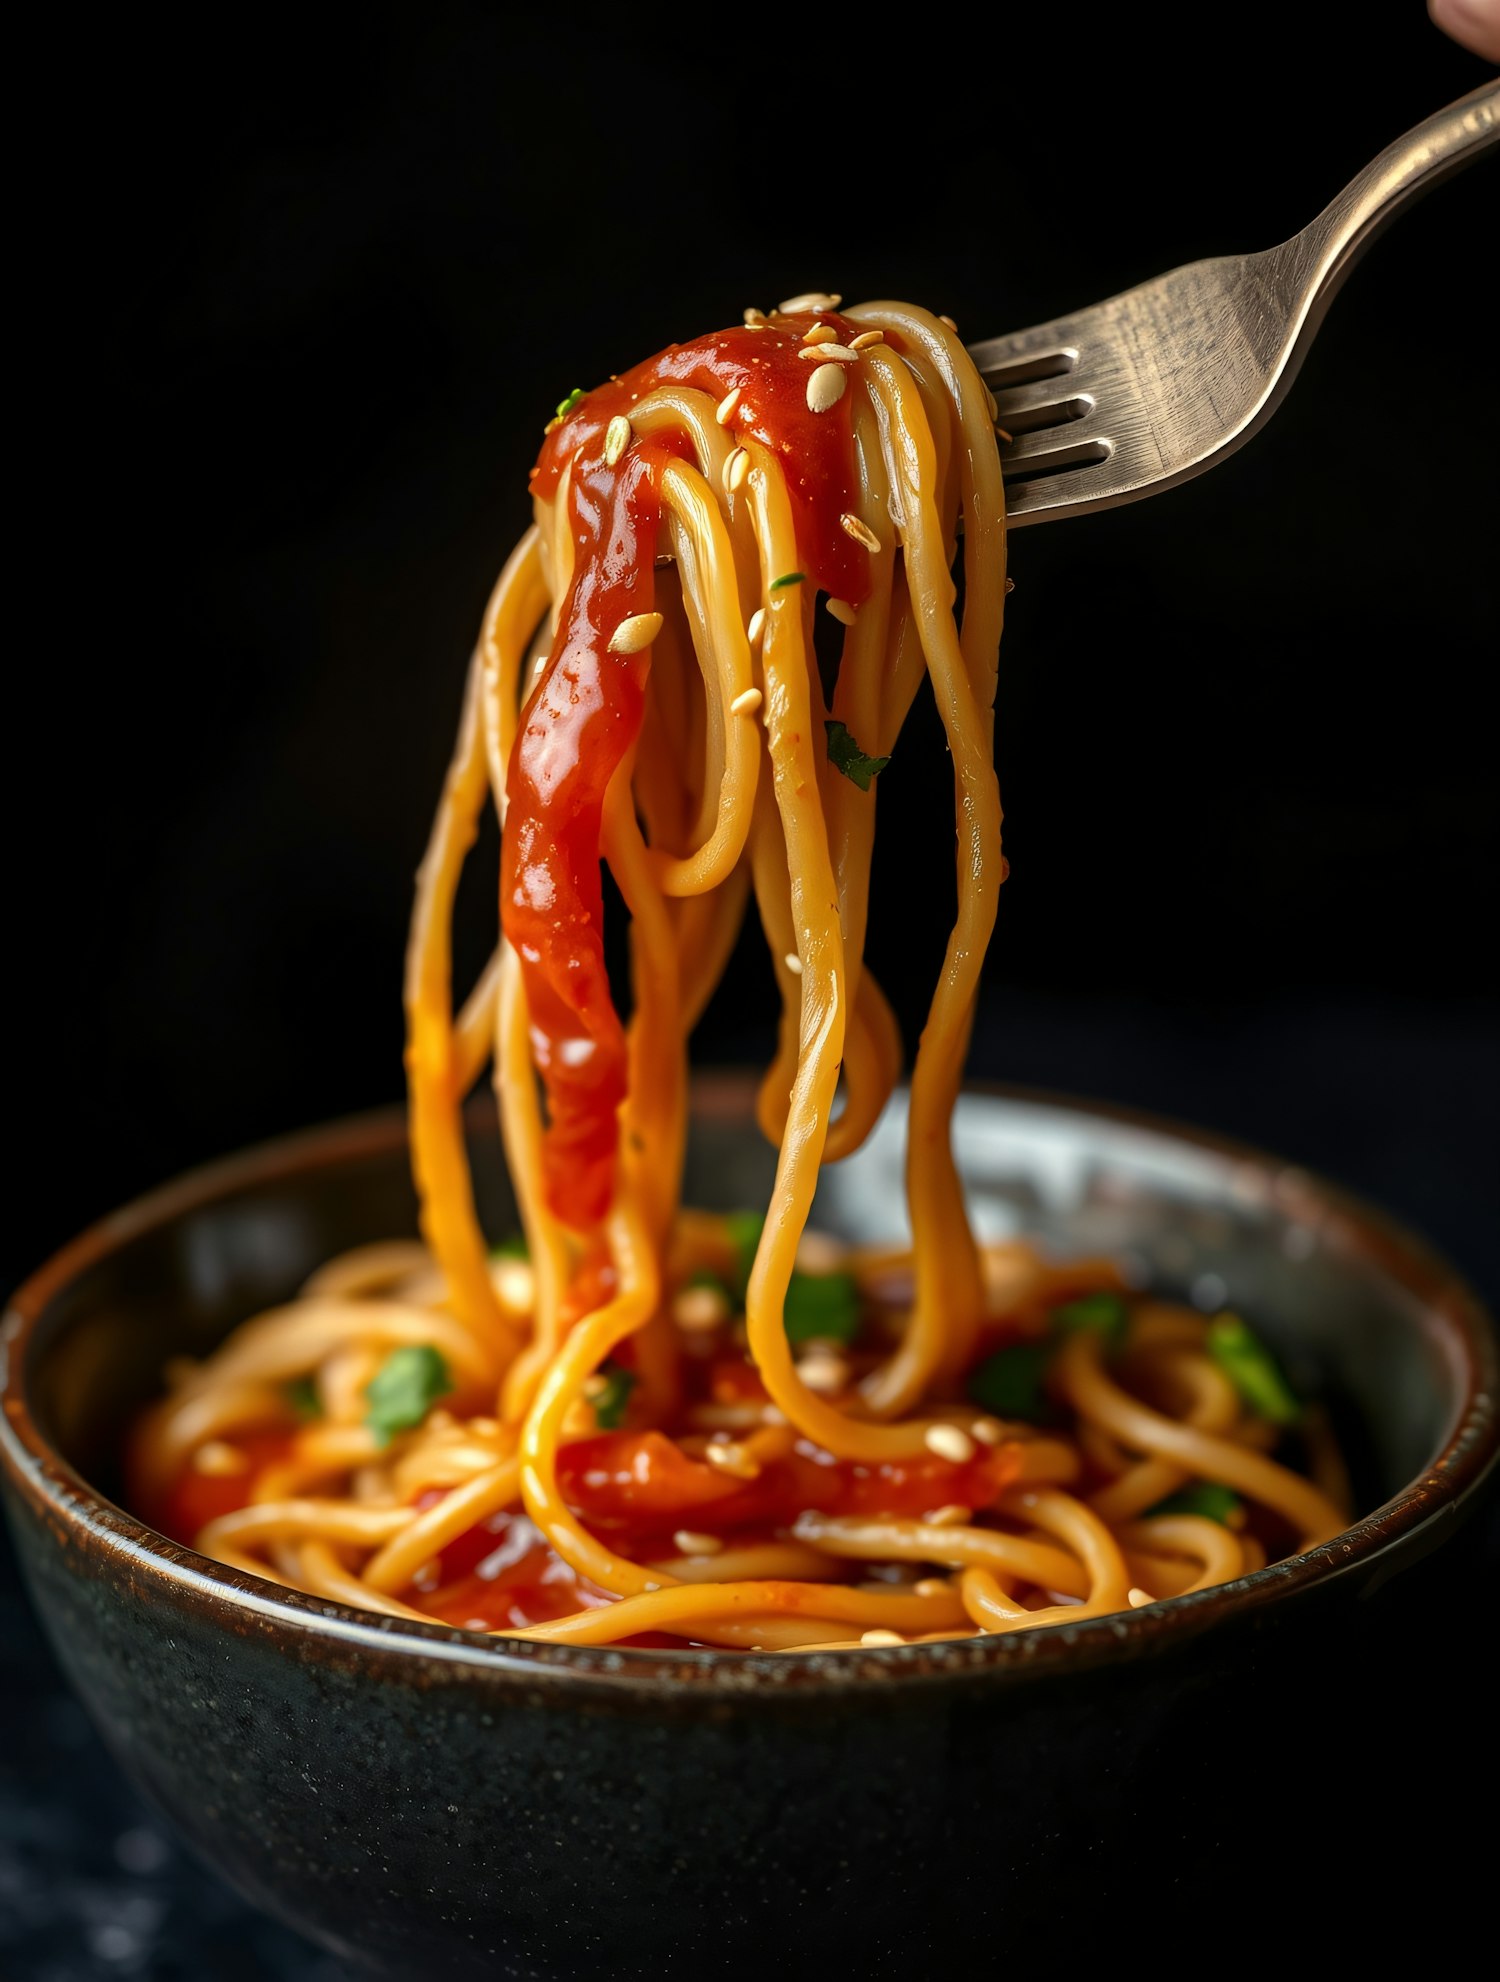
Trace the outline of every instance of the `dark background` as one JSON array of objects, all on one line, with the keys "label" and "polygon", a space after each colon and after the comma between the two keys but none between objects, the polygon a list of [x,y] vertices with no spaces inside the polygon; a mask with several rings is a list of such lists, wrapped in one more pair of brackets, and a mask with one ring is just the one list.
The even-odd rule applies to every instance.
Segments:
[{"label": "dark background", "polygon": [[[1216,16],[1194,7],[934,13],[919,33],[854,6],[708,16],[444,4],[142,22],[41,50],[23,74],[43,127],[17,225],[36,357],[22,394],[45,436],[24,488],[32,527],[18,585],[42,606],[42,637],[11,649],[8,1143],[21,1160],[0,1247],[9,1286],[84,1222],[175,1171],[241,1144],[400,1094],[400,961],[411,881],[450,744],[466,657],[490,581],[529,514],[524,479],[554,402],[660,346],[810,287],[925,301],[976,339],[1048,317],[1205,254],[1268,246],[1300,227],[1382,144],[1489,73],[1430,26],[1417,0]],[[1262,1141],[1385,1202],[1446,1248],[1492,1298],[1500,1289],[1495,1203],[1494,780],[1496,322],[1484,299],[1499,187],[1492,161],[1439,190],[1356,270],[1272,426],[1221,471],[1145,505],[1017,534],[998,723],[1011,864],[974,1060],[977,1072],[1140,1103]],[[333,1971],[192,1871],[112,1775],[6,1583],[0,1596],[0,1968],[29,1982],[90,1982],[97,1976],[327,1977]],[[918,1022],[951,906],[929,860],[951,793],[931,714],[921,713],[888,774],[873,960],[908,1023]],[[698,1038],[704,1059],[758,1056],[768,1043],[770,974],[754,934]],[[477,964],[487,931],[477,887],[461,951]]]}]

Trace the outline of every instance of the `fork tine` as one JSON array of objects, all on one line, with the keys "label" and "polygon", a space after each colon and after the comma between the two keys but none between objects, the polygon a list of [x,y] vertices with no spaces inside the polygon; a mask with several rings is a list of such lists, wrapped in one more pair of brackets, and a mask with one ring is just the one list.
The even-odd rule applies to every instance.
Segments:
[{"label": "fork tine", "polygon": [[1064,319],[971,347],[971,353],[997,403],[997,426],[1005,433],[1000,452],[1008,518],[1014,524],[1089,505],[1084,484],[1094,479],[1090,472],[1110,460],[1114,445],[1101,431],[1097,396],[1079,370],[1085,325],[1074,319]]},{"label": "fork tine", "polygon": [[1063,425],[1085,417],[1094,409],[1095,401],[1091,393],[1077,390],[1069,377],[1048,377],[1015,387],[991,386],[997,405],[997,424],[1014,436],[1040,428]]},{"label": "fork tine", "polygon": [[1111,441],[1094,433],[1079,434],[1063,429],[1050,428],[1018,436],[1012,443],[1001,445],[1002,472],[1006,480],[1035,479],[1050,474],[1108,460],[1114,451]]}]

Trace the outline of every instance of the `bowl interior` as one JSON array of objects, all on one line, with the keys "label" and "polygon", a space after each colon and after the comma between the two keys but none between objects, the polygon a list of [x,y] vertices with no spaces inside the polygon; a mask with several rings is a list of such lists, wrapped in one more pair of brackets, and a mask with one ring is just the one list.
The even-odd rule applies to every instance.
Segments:
[{"label": "bowl interior", "polygon": [[[1458,1333],[1445,1314],[1439,1274],[1396,1233],[1291,1167],[1171,1130],[1052,1100],[976,1092],[963,1098],[955,1125],[958,1155],[977,1228],[985,1238],[1030,1237],[1061,1257],[1105,1253],[1123,1260],[1134,1282],[1214,1308],[1230,1303],[1266,1332],[1298,1385],[1327,1399],[1351,1454],[1362,1512],[1421,1474],[1448,1438],[1463,1406],[1465,1373]],[[25,1381],[37,1427],[89,1483],[117,1498],[116,1454],[125,1425],[156,1389],[167,1356],[203,1354],[248,1314],[287,1298],[314,1267],[344,1247],[416,1230],[401,1118],[394,1114],[314,1134],[196,1175],[110,1222],[117,1241],[59,1286],[34,1333]],[[753,1126],[748,1081],[721,1077],[698,1085],[687,1167],[687,1199],[711,1209],[765,1204],[775,1157]],[[813,1220],[850,1239],[888,1243],[904,1237],[904,1108],[897,1102],[859,1154],[824,1174]],[[477,1115],[472,1136],[477,1196],[486,1229],[499,1236],[517,1222],[492,1118]]]}]

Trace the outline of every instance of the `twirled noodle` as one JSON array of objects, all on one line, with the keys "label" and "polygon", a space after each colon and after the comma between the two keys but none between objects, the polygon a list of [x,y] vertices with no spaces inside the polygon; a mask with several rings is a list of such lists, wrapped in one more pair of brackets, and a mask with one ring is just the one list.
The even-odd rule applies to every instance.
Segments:
[{"label": "twirled noodle", "polygon": [[[1204,1317],[1149,1297],[1126,1302],[1115,1267],[975,1242],[952,1149],[951,1124],[1004,872],[992,709],[1007,580],[1004,509],[992,400],[949,322],[909,305],[809,297],[658,357],[557,409],[532,481],[536,516],[492,589],[468,673],[458,736],[419,876],[404,978],[411,1145],[424,1241],[367,1246],[319,1269],[291,1305],[246,1323],[149,1412],[135,1444],[140,1491],[203,1550],[336,1601],[577,1645],[637,1639],[785,1651],[1041,1628],[1175,1595],[1254,1570],[1278,1544],[1277,1521],[1311,1544],[1342,1525],[1348,1484],[1325,1423],[1308,1419],[1313,1485],[1267,1455],[1282,1433],[1216,1363]],[[862,1146],[902,1073],[901,1028],[866,962],[878,779],[924,680],[932,692],[953,766],[956,912],[912,1070],[905,1175],[913,1243],[824,1259],[805,1229],[820,1170]],[[778,1162],[759,1236],[679,1203],[688,1107],[687,1037],[729,963],[753,891],[782,1003],[779,1037],[756,1107]],[[491,1257],[469,1171],[463,1102],[490,1062],[527,1259]],[[455,1003],[452,923],[460,876],[488,805],[502,828],[501,934],[468,998]],[[603,862],[629,915],[631,1017],[618,1018],[605,966]],[[1029,1401],[989,1365],[1011,1353],[1046,1382]],[[821,1275],[825,1321],[793,1318]]]}]

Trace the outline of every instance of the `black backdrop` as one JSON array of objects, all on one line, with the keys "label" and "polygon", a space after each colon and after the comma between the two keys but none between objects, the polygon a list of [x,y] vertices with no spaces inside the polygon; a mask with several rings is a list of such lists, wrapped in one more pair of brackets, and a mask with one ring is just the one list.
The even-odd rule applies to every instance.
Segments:
[{"label": "black backdrop", "polygon": [[[927,301],[976,338],[1053,315],[1202,254],[1267,246],[1298,228],[1385,141],[1487,75],[1406,0],[1221,15],[1171,4],[1114,11],[946,10],[917,39],[854,5],[727,16],[438,4],[146,20],[39,51],[23,85],[45,113],[18,225],[36,359],[18,393],[44,430],[27,491],[32,550],[16,581],[43,607],[42,637],[12,651],[8,764],[10,1145],[23,1159],[0,1261],[9,1284],[86,1219],[186,1164],[400,1092],[399,969],[410,882],[447,752],[468,648],[491,576],[527,517],[525,476],[553,402],[657,347],[809,286]],[[1493,1205],[1497,1037],[1488,962],[1498,815],[1485,690],[1496,660],[1496,320],[1485,299],[1499,186],[1491,163],[1440,189],[1377,245],[1346,286],[1285,408],[1244,454],[1189,488],[1118,513],[1018,533],[1000,693],[1000,757],[1012,862],[975,1058],[981,1072],[1148,1104],[1267,1142],[1382,1198],[1433,1234],[1493,1295],[1500,1283]],[[932,723],[921,721],[883,781],[887,830],[872,954],[901,1011],[914,1022],[940,951],[948,900],[897,815],[930,824],[950,800]],[[763,1050],[770,976],[754,936],[699,1036],[705,1059]],[[483,952],[477,889],[463,954]]]},{"label": "black backdrop", "polygon": [[[20,1075],[28,1207],[4,1243],[17,1273],[82,1219],[192,1160],[400,1092],[399,959],[413,873],[448,750],[466,655],[492,574],[528,516],[525,477],[553,402],[665,343],[807,286],[924,299],[976,337],[1041,319],[1201,254],[1268,245],[1300,226],[1385,141],[1486,74],[1404,0],[1299,11],[1295,54],[1272,17],[1207,34],[1201,10],[1134,8],[1127,23],[954,19],[863,95],[876,28],[810,18],[644,38],[638,20],[445,4],[299,23],[245,10],[213,36],[96,47],[69,80],[41,307],[54,441],[40,535],[61,562],[43,644],[12,662],[33,714],[12,740]],[[1304,1023],[1343,1069],[1328,1109],[1357,1108],[1372,1135],[1409,1112],[1442,1170],[1441,1085],[1467,1107],[1490,1040],[1478,955],[1498,824],[1492,735],[1476,699],[1495,662],[1495,321],[1479,294],[1498,186],[1487,162],[1397,223],[1350,279],[1281,414],[1225,469],[1146,505],[1017,533],[998,722],[1010,861],[978,1060],[984,1071],[1222,1116],[1214,1069],[1247,1027],[1269,1061],[1298,1053]],[[928,825],[950,800],[930,719],[888,771],[874,959],[906,1019],[918,1020],[951,905],[929,831],[903,836],[896,810]],[[755,935],[699,1038],[705,1057],[743,1056],[765,1041],[770,977]],[[1235,1126],[1282,1145],[1304,1136],[1305,1101],[1265,1117],[1252,1100]],[[1430,1028],[1433,1054],[1404,1086],[1385,1044]],[[1158,1049],[1202,1064],[1158,1094],[1136,1063]],[[478,889],[465,953],[482,951]]]}]

